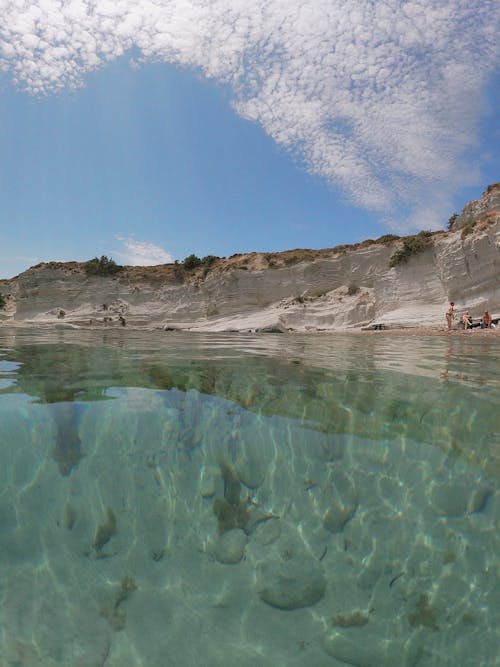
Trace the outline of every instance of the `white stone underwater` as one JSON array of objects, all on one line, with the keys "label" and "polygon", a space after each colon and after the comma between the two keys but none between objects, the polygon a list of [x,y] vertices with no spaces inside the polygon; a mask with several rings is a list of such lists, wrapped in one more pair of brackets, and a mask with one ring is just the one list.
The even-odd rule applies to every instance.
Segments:
[{"label": "white stone underwater", "polygon": [[12,329],[0,328],[0,667],[279,667],[492,667],[500,662],[500,340],[480,338],[355,335],[217,335]]}]

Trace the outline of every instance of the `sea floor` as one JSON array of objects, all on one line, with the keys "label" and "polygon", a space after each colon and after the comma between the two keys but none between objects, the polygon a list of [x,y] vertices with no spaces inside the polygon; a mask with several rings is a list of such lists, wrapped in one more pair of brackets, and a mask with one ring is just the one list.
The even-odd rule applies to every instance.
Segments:
[{"label": "sea floor", "polygon": [[[484,382],[484,366],[496,350],[482,347],[449,350],[444,374],[445,341],[410,340],[407,355],[379,343],[321,342],[313,353],[304,339],[275,340],[171,337],[157,342],[88,338],[78,343],[65,339],[0,335],[0,667],[140,667],[240,665],[244,667],[311,665],[321,667],[490,667],[500,662],[500,492],[500,424],[498,413],[499,381]],[[410,370],[408,360],[420,344],[419,362]]]}]

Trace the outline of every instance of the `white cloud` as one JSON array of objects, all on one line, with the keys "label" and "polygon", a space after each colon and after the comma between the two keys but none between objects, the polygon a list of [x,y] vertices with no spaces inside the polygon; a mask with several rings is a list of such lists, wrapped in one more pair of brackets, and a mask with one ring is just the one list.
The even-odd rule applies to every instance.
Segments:
[{"label": "white cloud", "polygon": [[139,266],[149,266],[174,262],[172,256],[162,248],[152,243],[145,241],[139,241],[132,237],[117,237],[117,240],[121,241],[123,247],[119,250],[115,250],[113,254],[119,258],[120,262],[126,265]]},{"label": "white cloud", "polygon": [[[259,123],[276,141],[298,155],[311,170],[342,190],[352,203],[394,218],[408,209],[411,222],[423,201],[434,216],[459,188],[470,183],[469,154],[477,147],[478,123],[485,106],[484,95],[488,81],[497,70],[500,52],[500,4],[495,0],[251,0],[35,0],[0,0],[0,70],[10,70],[18,84],[35,94],[82,83],[86,72],[136,47],[145,58],[192,66],[234,87],[234,107],[243,117]],[[414,224],[426,227],[425,219]]]}]

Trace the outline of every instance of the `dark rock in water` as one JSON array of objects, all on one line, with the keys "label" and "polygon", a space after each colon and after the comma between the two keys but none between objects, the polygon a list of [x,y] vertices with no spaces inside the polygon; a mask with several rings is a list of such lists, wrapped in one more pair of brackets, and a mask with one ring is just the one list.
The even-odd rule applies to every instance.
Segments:
[{"label": "dark rock in water", "polygon": [[117,531],[117,522],[116,517],[112,509],[109,506],[106,511],[106,519],[104,523],[100,524],[97,528],[95,537],[92,545],[98,554],[111,538]]},{"label": "dark rock in water", "polygon": [[325,529],[332,533],[337,533],[342,531],[347,522],[351,520],[357,510],[358,502],[358,494],[354,482],[349,475],[341,471],[335,471],[328,478],[322,500],[325,504],[326,510],[323,521],[323,525]]},{"label": "dark rock in water", "polygon": [[467,510],[470,514],[481,513],[485,511],[488,505],[490,499],[493,495],[493,492],[491,488],[484,486],[479,486],[474,489],[471,495],[467,506]]},{"label": "dark rock in water", "polygon": [[249,506],[248,499],[242,500],[240,497],[241,483],[230,466],[221,461],[220,465],[221,475],[224,482],[224,498],[215,498],[213,505],[213,511],[218,520],[219,533],[222,534],[230,530],[238,528],[244,529],[250,518],[251,512]]},{"label": "dark rock in water", "polygon": [[245,548],[247,541],[247,534],[241,529],[232,529],[220,535],[215,546],[214,555],[217,561],[223,564],[235,564],[241,561],[244,554]]},{"label": "dark rock in water", "polygon": [[267,526],[271,529],[272,535],[268,535],[271,539],[261,540],[258,534],[252,544],[248,545],[249,557],[256,560],[257,590],[259,597],[268,604],[281,610],[291,610],[314,605],[323,597],[326,587],[326,581],[322,563],[314,557],[298,530],[293,526],[281,520],[268,522]]},{"label": "dark rock in water", "polygon": [[261,599],[268,604],[283,610],[289,610],[314,605],[323,597],[326,586],[326,582],[321,563],[305,552],[301,551],[284,560],[270,560],[262,562],[258,569],[258,592]]},{"label": "dark rock in water", "polygon": [[332,617],[332,624],[336,626],[344,628],[359,627],[365,626],[369,621],[369,612],[358,610],[348,614],[337,614]]},{"label": "dark rock in water", "polygon": [[346,524],[354,515],[357,506],[353,504],[346,506],[338,505],[327,511],[324,517],[323,524],[325,529],[332,533],[336,533],[341,532]]},{"label": "dark rock in water", "polygon": [[51,405],[51,411],[55,418],[56,422],[56,443],[52,453],[54,459],[57,463],[61,474],[65,476],[69,476],[74,468],[78,465],[83,456],[80,437],[78,432],[77,413],[74,404],[70,403]]},{"label": "dark rock in water", "polygon": [[100,615],[106,619],[114,631],[119,631],[125,628],[126,624],[126,611],[120,607],[137,588],[136,582],[133,577],[127,575],[121,578],[120,587],[115,597],[113,604],[109,605],[102,605],[100,609]]},{"label": "dark rock in water", "polygon": [[440,630],[436,609],[431,605],[429,595],[427,594],[422,594],[419,599],[413,612],[407,616],[411,627],[423,626],[428,628],[435,632]]},{"label": "dark rock in water", "polygon": [[400,640],[383,638],[374,632],[363,631],[361,640],[360,629],[336,630],[330,633],[324,638],[324,648],[327,654],[344,664],[354,667],[400,667],[404,665],[416,665],[419,661],[412,646],[408,647]]}]

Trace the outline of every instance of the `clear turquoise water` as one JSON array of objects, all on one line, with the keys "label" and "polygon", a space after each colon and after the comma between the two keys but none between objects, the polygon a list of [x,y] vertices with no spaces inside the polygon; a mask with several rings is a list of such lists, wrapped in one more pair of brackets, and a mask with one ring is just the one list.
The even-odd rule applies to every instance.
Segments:
[{"label": "clear turquoise water", "polygon": [[500,340],[463,335],[444,337],[229,335],[15,330],[0,328],[0,666],[261,666],[272,665],[490,667],[500,663],[500,493]]}]

